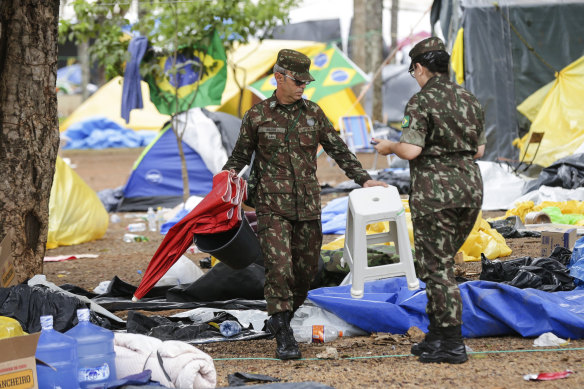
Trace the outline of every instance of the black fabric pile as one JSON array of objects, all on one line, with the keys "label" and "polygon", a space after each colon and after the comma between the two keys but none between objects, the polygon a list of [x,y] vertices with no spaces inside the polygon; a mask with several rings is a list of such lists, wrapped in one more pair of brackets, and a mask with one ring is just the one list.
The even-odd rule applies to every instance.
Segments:
[{"label": "black fabric pile", "polygon": [[584,153],[575,154],[558,160],[548,167],[544,168],[537,179],[527,183],[524,190],[524,194],[538,189],[542,186],[557,187],[561,187],[567,189],[576,189],[584,186]]},{"label": "black fabric pile", "polygon": [[488,222],[491,227],[495,229],[505,238],[513,238],[536,237],[540,237],[541,233],[536,231],[532,231],[522,230],[526,227],[522,223],[519,217],[515,216],[510,216],[505,219]]},{"label": "black fabric pile", "polygon": [[538,289],[546,292],[567,291],[575,289],[573,277],[569,275],[569,269],[566,267],[569,262],[571,255],[571,251],[562,247],[556,247],[548,259],[544,257],[534,258],[528,256],[505,261],[495,260],[491,261],[482,254],[481,258],[482,270],[480,276],[480,280],[499,282],[523,289],[528,288]]}]

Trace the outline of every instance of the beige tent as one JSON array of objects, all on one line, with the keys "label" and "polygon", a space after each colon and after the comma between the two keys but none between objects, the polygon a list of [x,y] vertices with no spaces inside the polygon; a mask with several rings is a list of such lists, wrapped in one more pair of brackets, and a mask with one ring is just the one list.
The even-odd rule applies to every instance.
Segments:
[{"label": "beige tent", "polygon": [[125,127],[136,130],[160,130],[165,123],[169,120],[171,116],[160,114],[154,105],[150,100],[149,88],[146,82],[141,82],[144,109],[133,109],[130,114],[130,121],[128,124],[121,116],[123,78],[118,76],[114,78],[100,88],[76,109],[60,126],[60,131],[63,132],[72,124],[89,118],[98,116],[105,117]]}]

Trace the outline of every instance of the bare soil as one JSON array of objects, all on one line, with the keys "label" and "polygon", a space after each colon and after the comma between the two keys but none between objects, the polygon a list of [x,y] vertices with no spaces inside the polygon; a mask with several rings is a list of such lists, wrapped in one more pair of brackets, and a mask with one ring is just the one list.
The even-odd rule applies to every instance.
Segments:
[{"label": "bare soil", "polygon": [[[236,372],[263,374],[278,378],[283,382],[295,382],[314,381],[337,388],[386,388],[390,387],[413,388],[427,387],[448,388],[524,388],[536,386],[545,388],[584,387],[584,340],[571,340],[567,346],[559,348],[533,348],[533,339],[510,336],[466,339],[466,343],[473,351],[468,362],[462,365],[422,364],[409,351],[413,338],[406,336],[388,336],[384,334],[373,334],[369,336],[342,338],[324,345],[312,344],[300,344],[303,360],[285,362],[274,359],[275,340],[259,340],[212,343],[198,347],[213,357],[217,373],[218,387],[228,386],[227,376]],[[47,251],[46,256],[82,254],[99,254],[98,258],[45,263],[44,272],[48,280],[58,285],[70,283],[92,291],[101,281],[110,280],[115,276],[137,286],[150,260],[163,238],[159,233],[145,231],[148,242],[126,243],[121,240],[127,225],[145,216],[138,213],[123,213],[119,223],[111,223],[104,237],[100,240],[73,246],[61,247]],[[71,159],[76,171],[90,187],[97,191],[121,186],[127,181],[132,165],[143,149],[109,149],[105,150],[78,150],[62,151],[61,156]],[[318,175],[320,182],[334,186],[347,179],[342,171],[324,155],[319,158]],[[506,240],[513,252],[509,259],[528,255],[538,256],[539,238],[524,238]],[[530,382],[523,380],[524,374],[563,371],[568,369],[574,372],[570,377],[558,381]],[[471,279],[477,279],[480,272],[480,262],[467,262],[461,266],[461,272]],[[318,357],[327,347],[335,347],[339,355],[339,359],[322,359]],[[361,154],[359,158],[367,169],[372,166],[373,155]],[[209,255],[186,253],[188,257],[196,263]],[[378,158],[378,168],[387,167],[385,158]],[[323,196],[323,204],[338,195]],[[113,312],[124,319],[128,312]],[[500,213],[486,213],[483,217],[498,216]],[[326,235],[325,242],[337,237]]]}]

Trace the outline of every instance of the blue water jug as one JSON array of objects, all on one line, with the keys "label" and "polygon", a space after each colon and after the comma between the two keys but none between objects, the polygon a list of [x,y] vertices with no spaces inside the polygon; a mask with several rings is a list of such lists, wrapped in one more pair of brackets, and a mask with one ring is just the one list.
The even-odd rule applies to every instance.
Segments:
[{"label": "blue water jug", "polygon": [[65,333],[77,341],[78,372],[77,377],[80,388],[89,389],[106,388],[109,382],[116,380],[114,341],[114,336],[113,332],[109,330],[90,323],[89,318],[90,309],[77,309],[77,315],[79,323]]},{"label": "blue water jug", "polygon": [[51,366],[46,366],[37,361],[37,377],[39,389],[51,388],[74,389],[78,388],[77,373],[78,368],[77,361],[77,344],[76,340],[53,329],[53,315],[40,316],[40,321],[42,330],[37,345],[35,357]]}]

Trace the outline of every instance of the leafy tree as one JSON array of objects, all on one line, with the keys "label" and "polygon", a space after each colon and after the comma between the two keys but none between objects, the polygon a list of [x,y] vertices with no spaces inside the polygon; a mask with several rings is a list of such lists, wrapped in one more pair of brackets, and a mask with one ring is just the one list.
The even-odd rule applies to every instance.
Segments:
[{"label": "leafy tree", "polygon": [[[210,32],[215,31],[221,36],[226,51],[232,48],[235,43],[247,43],[251,38],[269,36],[274,27],[280,22],[287,23],[289,10],[297,3],[293,0],[211,0],[169,1],[152,0],[139,2],[139,20],[131,26],[131,31],[146,37],[155,50],[161,55],[173,56],[175,61],[169,72],[171,76],[184,72],[176,61],[182,50],[194,47],[209,39]],[[104,67],[108,79],[118,75],[123,75],[124,65],[130,58],[127,48],[130,40],[123,30],[131,24],[126,17],[129,6],[128,0],[99,0],[91,4],[83,0],[75,0],[72,2],[76,16],[76,21],[62,20],[60,24],[60,36],[62,40],[68,39],[78,42],[93,41],[90,50],[91,59]],[[185,202],[189,195],[188,175],[182,145],[183,128],[179,128],[175,119],[179,109],[170,109],[174,113],[172,123],[177,139],[182,168],[183,186],[183,197]],[[160,77],[162,70],[154,55],[145,56],[141,68],[142,76]],[[210,70],[203,67],[198,75],[204,74]],[[174,107],[178,107],[178,96],[175,96]]]}]

